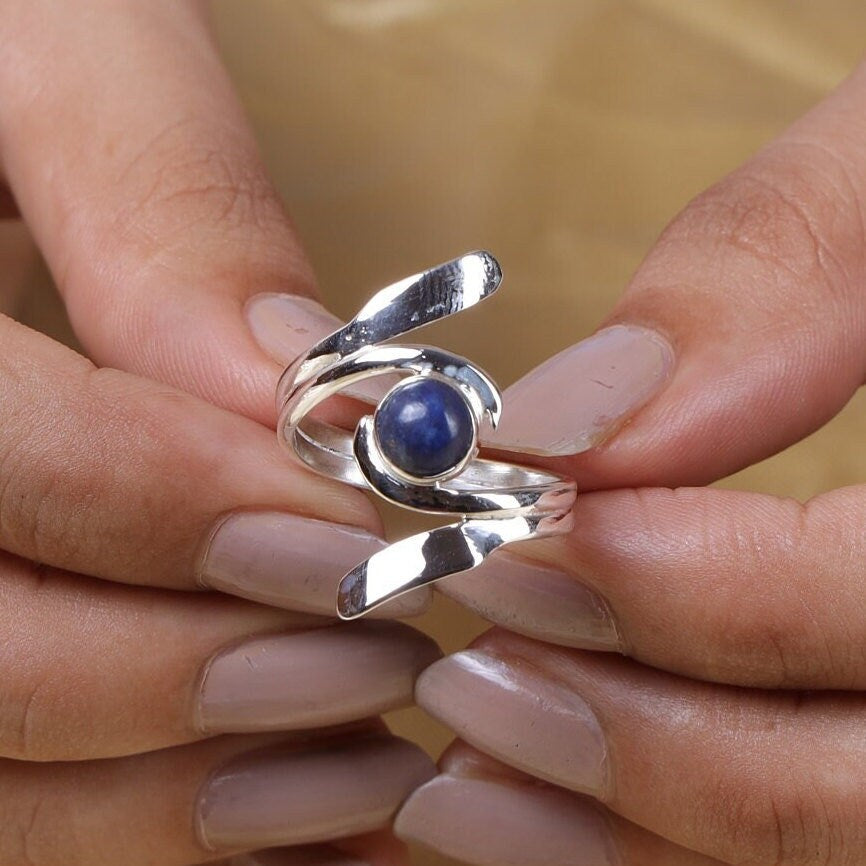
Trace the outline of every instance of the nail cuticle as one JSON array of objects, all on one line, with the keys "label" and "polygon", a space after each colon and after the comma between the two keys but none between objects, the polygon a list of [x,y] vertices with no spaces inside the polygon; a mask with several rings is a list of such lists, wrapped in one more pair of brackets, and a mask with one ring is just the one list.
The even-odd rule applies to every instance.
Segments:
[{"label": "nail cuticle", "polygon": [[209,657],[203,665],[195,682],[191,699],[191,710],[190,715],[194,732],[201,736],[208,736],[212,734],[207,729],[203,716],[202,705],[202,697],[212,664],[223,652],[230,651],[233,647],[241,645],[242,641],[238,641],[234,645],[220,648]]},{"label": "nail cuticle", "polygon": [[206,591],[211,589],[206,580],[204,574],[210,551],[214,540],[217,535],[226,522],[237,512],[227,512],[218,517],[211,527],[204,539],[200,544],[195,559],[195,571],[194,576],[197,587]]}]

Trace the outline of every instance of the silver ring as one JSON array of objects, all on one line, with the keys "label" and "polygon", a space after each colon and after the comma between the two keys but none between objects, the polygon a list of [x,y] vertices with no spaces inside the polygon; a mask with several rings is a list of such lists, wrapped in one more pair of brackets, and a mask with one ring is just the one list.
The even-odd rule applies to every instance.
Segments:
[{"label": "silver ring", "polygon": [[[281,443],[317,473],[372,491],[395,504],[417,512],[459,515],[460,521],[398,540],[358,565],[340,580],[336,608],[341,619],[354,619],[398,595],[437,580],[475,568],[499,548],[512,542],[567,532],[571,527],[571,510],[576,494],[576,482],[555,473],[477,456],[485,431],[497,427],[502,409],[501,392],[490,377],[467,359],[434,347],[385,343],[410,331],[469,308],[493,294],[501,283],[501,268],[491,253],[478,250],[379,290],[351,321],[319,342],[285,369],[277,387],[278,433]],[[363,381],[389,373],[401,378],[379,401],[373,414],[362,417],[353,433],[315,418],[312,410],[345,388],[350,393]]]}]

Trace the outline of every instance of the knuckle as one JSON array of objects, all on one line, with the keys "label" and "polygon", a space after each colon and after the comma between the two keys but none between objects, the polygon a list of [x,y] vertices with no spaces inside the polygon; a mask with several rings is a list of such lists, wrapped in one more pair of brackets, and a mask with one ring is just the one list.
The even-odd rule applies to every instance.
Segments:
[{"label": "knuckle", "polygon": [[15,824],[17,838],[13,844],[10,862],[13,866],[39,866],[47,861],[43,854],[49,834],[46,830],[46,823],[48,812],[45,798],[36,796],[33,800],[27,803],[20,818]]},{"label": "knuckle", "polygon": [[[94,496],[95,487],[82,467],[82,450],[78,443],[100,441],[96,429],[94,437],[80,436],[75,429],[80,417],[86,421],[91,415],[76,408],[72,413],[59,393],[46,390],[42,381],[34,377],[20,383],[16,393],[0,390],[0,396],[8,395],[16,411],[6,418],[0,445],[0,546],[40,561],[50,561],[49,552],[58,546],[63,550],[73,550],[81,540],[78,531],[81,520]],[[81,393],[77,397],[80,405],[88,405],[88,395]],[[39,393],[40,400],[32,400],[32,393]]]},{"label": "knuckle", "polygon": [[843,823],[819,786],[797,783],[783,777],[777,785],[768,787],[761,783],[748,784],[735,790],[723,791],[717,801],[720,807],[717,812],[721,826],[714,828],[739,853],[737,862],[766,866],[813,866],[859,862],[853,856],[849,841],[842,836]]},{"label": "knuckle", "polygon": [[[234,467],[226,461],[226,453],[238,453],[248,445],[249,429],[244,422],[219,425],[220,434],[212,439],[202,438],[201,416],[192,410],[189,395],[159,383],[137,380],[111,369],[98,369],[89,374],[99,382],[93,387],[100,392],[104,410],[111,415],[111,459],[102,461],[116,464],[106,478],[99,506],[102,511],[103,537],[112,547],[112,559],[126,561],[129,573],[140,573],[144,566],[154,574],[169,571],[180,575],[192,565],[184,557],[192,558],[200,536],[224,508],[223,492],[238,482]],[[136,490],[136,507],[133,520],[130,510],[129,490]],[[109,497],[120,503],[120,508],[105,509]],[[117,454],[125,454],[126,459],[118,466]],[[200,480],[207,479],[211,482],[203,487]]]},{"label": "knuckle", "polygon": [[[731,610],[720,631],[720,641],[726,655],[740,666],[750,685],[768,688],[801,688],[811,683],[820,682],[842,689],[857,671],[849,662],[848,650],[838,646],[836,638],[831,635],[832,627],[819,619],[805,600],[795,597],[775,600],[773,604],[746,611]],[[760,571],[745,573],[766,574]]]},{"label": "knuckle", "polygon": [[800,277],[821,267],[826,258],[827,245],[821,233],[819,218],[811,211],[814,205],[806,204],[807,197],[802,198],[777,179],[765,177],[760,172],[743,170],[734,177],[712,188],[697,201],[699,211],[706,207],[708,226],[726,245],[740,249]]},{"label": "knuckle", "polygon": [[60,464],[27,438],[19,447],[12,447],[6,453],[0,473],[0,512],[2,519],[0,535],[8,548],[41,562],[76,560],[90,529],[98,539],[99,526],[93,526],[94,517],[98,510],[93,507],[101,484],[95,472],[86,483],[80,461],[73,459]]},{"label": "knuckle", "polygon": [[797,310],[787,310],[792,315],[809,315],[832,299],[845,305],[865,251],[863,210],[845,162],[824,146],[802,141],[791,141],[775,146],[697,196],[663,233],[660,246],[698,246],[727,263],[745,257],[762,290],[750,292],[749,301],[759,309],[765,306],[769,315],[777,310],[781,294],[790,292],[790,282],[820,287],[821,291],[801,292]]},{"label": "knuckle", "polygon": [[282,206],[263,169],[248,151],[248,147],[229,131],[215,135],[213,130],[202,131],[193,120],[172,124],[145,145],[129,163],[120,181],[129,189],[128,206],[118,217],[118,228],[122,233],[135,235],[139,240],[150,239],[162,248],[175,230],[182,232],[181,239],[193,225],[199,231],[218,230],[223,237],[235,227],[251,227],[266,230],[284,221]]},{"label": "knuckle", "polygon": [[[228,445],[248,446],[248,428],[242,424],[225,424],[227,440],[202,441],[200,416],[190,411],[189,397],[175,390],[105,368],[90,368],[75,380],[76,403],[72,406],[62,397],[44,410],[51,419],[51,436],[34,435],[33,429],[16,431],[11,441],[0,442],[0,547],[35,561],[101,577],[140,582],[142,573],[157,582],[164,575],[183,580],[192,563],[199,537],[225,505],[217,492],[236,482],[237,474],[224,460]],[[208,478],[214,483],[204,491],[192,481]]]},{"label": "knuckle", "polygon": [[96,490],[78,484],[74,474],[70,475],[61,467],[45,467],[29,520],[25,524],[27,535],[27,552],[32,554],[36,560],[42,562],[77,561],[85,545],[84,539],[90,536],[99,538],[101,528],[97,519],[98,509],[93,508],[97,495]]},{"label": "knuckle", "polygon": [[15,720],[11,727],[11,731],[14,737],[14,758],[21,760],[38,760],[40,755],[38,731],[39,733],[42,700],[41,696],[45,686],[45,681],[39,673],[31,673],[21,685],[20,694],[14,697],[14,710]]},{"label": "knuckle", "polygon": [[51,640],[40,639],[37,647],[28,624],[43,606],[45,592],[53,593],[55,572],[37,564],[20,561],[11,564],[11,570],[4,569],[2,578],[15,586],[9,595],[21,617],[21,625],[4,617],[4,640],[0,646],[0,674],[4,687],[0,693],[0,756],[21,761],[43,761],[50,758],[52,737],[58,718],[58,707],[66,705],[67,660]]},{"label": "knuckle", "polygon": [[[112,188],[102,192],[105,200],[99,221],[80,225],[94,210],[68,216],[67,233],[87,233],[94,241],[86,245],[68,243],[64,259],[57,264],[58,279],[75,313],[80,305],[87,313],[78,315],[88,347],[102,360],[121,367],[132,355],[136,367],[148,375],[163,367],[166,359],[153,348],[163,338],[165,325],[181,311],[194,315],[199,290],[205,280],[209,294],[236,296],[241,288],[247,294],[282,284],[312,286],[316,282],[284,208],[253,145],[242,132],[232,129],[230,122],[217,128],[193,118],[170,124],[123,162]],[[154,302],[153,286],[189,292],[190,305],[166,307]],[[98,320],[91,317],[94,302],[103,310]]]},{"label": "knuckle", "polygon": [[[91,544],[90,556],[94,557],[93,545],[99,545],[98,558],[113,562],[115,572],[133,574],[150,565],[168,543],[176,543],[184,520],[177,515],[196,514],[194,492],[189,483],[191,478],[208,477],[199,474],[195,449],[179,423],[188,400],[167,387],[156,387],[146,381],[131,379],[114,370],[103,368],[90,371],[88,391],[93,394],[93,416],[98,419],[94,433],[100,437],[100,453],[91,453],[87,459],[88,471],[99,473],[98,480],[85,485],[91,492],[91,499],[85,498],[77,532]],[[173,519],[170,524],[165,520],[170,513]]]},{"label": "knuckle", "polygon": [[[156,477],[174,478],[182,461],[167,444],[173,433],[165,418],[141,408],[145,401],[123,391],[116,372],[92,368],[76,380],[77,403],[73,408],[63,400],[42,408],[51,419],[51,436],[33,435],[33,429],[17,431],[13,439],[0,445],[0,540],[4,548],[37,561],[108,577],[107,570],[133,569],[136,559],[150,550],[159,534],[160,517],[170,505],[164,499],[148,495],[147,480]],[[166,483],[166,490],[183,490],[179,480]],[[130,490],[139,503],[132,520]]]},{"label": "knuckle", "polygon": [[[714,673],[728,678],[735,669],[737,682],[768,688],[802,688],[817,683],[834,688],[860,687],[862,641],[856,633],[857,614],[849,618],[831,615],[820,589],[839,584],[833,562],[826,565],[816,559],[814,551],[826,542],[826,535],[810,516],[809,506],[793,500],[777,501],[772,517],[749,521],[741,507],[732,521],[720,521],[717,514],[702,515],[702,520],[709,525],[701,545],[713,574],[725,576],[718,582],[727,601],[706,613],[715,638]],[[850,540],[839,549],[851,548]],[[761,579],[749,583],[748,576]],[[849,640],[841,639],[848,631]]]},{"label": "knuckle", "polygon": [[27,675],[27,681],[8,686],[0,704],[0,753],[6,758],[22,761],[43,761],[47,759],[42,735],[45,718],[43,692],[44,682],[40,674]]},{"label": "knuckle", "polygon": [[39,459],[32,453],[21,454],[17,448],[12,447],[5,452],[0,473],[0,537],[7,548],[41,560],[49,558],[50,551],[58,547],[65,548],[60,538],[75,537],[74,527],[76,510],[71,510],[67,520],[60,520],[56,508],[57,500],[69,490],[61,480],[60,473],[51,467],[34,465]]}]

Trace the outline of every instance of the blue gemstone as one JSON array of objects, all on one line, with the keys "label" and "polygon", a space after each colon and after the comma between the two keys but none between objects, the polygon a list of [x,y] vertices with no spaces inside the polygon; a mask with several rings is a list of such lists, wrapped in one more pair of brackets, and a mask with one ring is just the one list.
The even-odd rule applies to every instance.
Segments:
[{"label": "blue gemstone", "polygon": [[454,387],[437,378],[413,378],[395,389],[381,402],[375,415],[374,428],[379,447],[385,457],[405,473],[420,478],[430,478],[444,473],[460,464],[473,447],[474,427],[471,410],[462,394]]}]

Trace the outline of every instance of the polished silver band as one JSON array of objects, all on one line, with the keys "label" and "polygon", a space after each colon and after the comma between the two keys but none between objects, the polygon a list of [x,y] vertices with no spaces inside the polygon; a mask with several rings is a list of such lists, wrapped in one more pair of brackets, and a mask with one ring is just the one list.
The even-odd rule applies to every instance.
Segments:
[{"label": "polished silver band", "polygon": [[[406,591],[479,566],[490,554],[507,543],[568,531],[576,489],[575,481],[549,472],[476,456],[485,429],[496,427],[502,410],[501,393],[489,376],[465,358],[433,347],[383,344],[388,340],[471,307],[495,292],[501,281],[501,269],[492,255],[479,250],[405,279],[378,292],[350,322],[319,342],[286,369],[277,387],[279,440],[316,472],[361,488],[371,489],[390,502],[417,512],[459,514],[459,522],[398,540],[352,569],[340,582],[337,601],[338,615],[351,620]],[[388,374],[402,377],[389,394],[412,382],[438,380],[457,390],[469,408],[472,421],[471,440],[464,456],[434,476],[413,474],[386,454],[377,434],[377,414],[363,416],[353,433],[313,417],[313,409],[340,391],[359,397],[356,389],[363,381]],[[386,403],[387,395],[380,400],[376,412]]]}]

